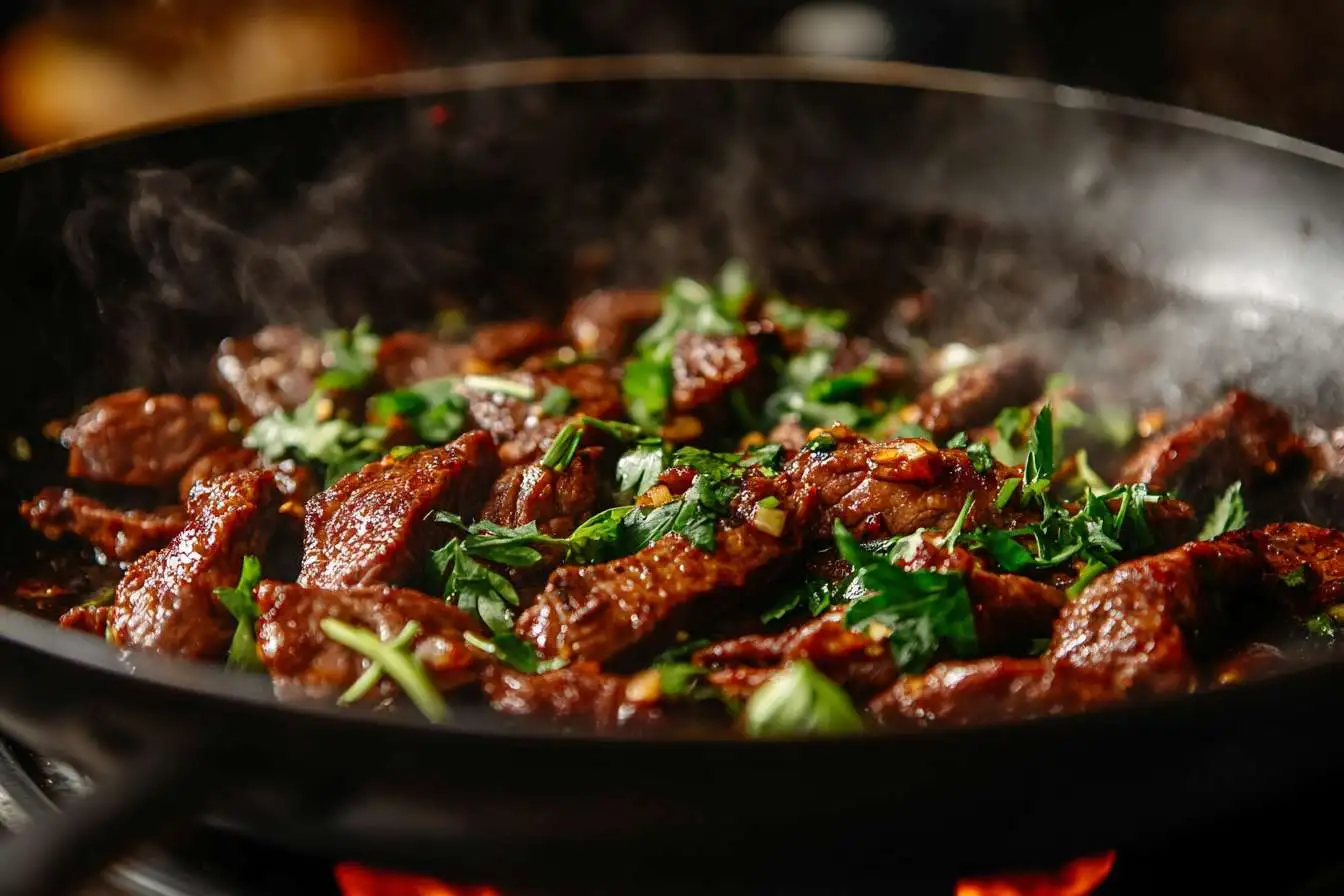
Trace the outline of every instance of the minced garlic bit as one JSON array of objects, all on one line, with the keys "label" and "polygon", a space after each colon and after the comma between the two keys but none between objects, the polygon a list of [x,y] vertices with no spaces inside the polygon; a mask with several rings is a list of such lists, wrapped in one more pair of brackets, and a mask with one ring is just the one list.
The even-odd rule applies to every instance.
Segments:
[{"label": "minced garlic bit", "polygon": [[672,500],[673,496],[666,485],[660,483],[653,486],[636,499],[636,504],[641,507],[657,507],[667,503]]},{"label": "minced garlic bit", "polygon": [[778,538],[783,534],[788,518],[788,511],[782,508],[762,506],[758,504],[753,517],[752,524],[760,531]]}]

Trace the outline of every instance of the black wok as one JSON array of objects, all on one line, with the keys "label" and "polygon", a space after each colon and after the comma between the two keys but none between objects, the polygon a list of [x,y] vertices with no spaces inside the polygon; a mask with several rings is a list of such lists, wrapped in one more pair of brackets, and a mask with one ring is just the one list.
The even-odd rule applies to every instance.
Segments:
[{"label": "black wok", "polygon": [[[746,259],[767,284],[853,309],[867,329],[901,341],[891,299],[921,286],[938,295],[931,336],[977,342],[1016,335],[1053,354],[1061,367],[1137,403],[1196,408],[1234,383],[1255,389],[1307,421],[1337,426],[1344,405],[1334,357],[1344,331],[1344,156],[1207,116],[1035,83],[890,63],[718,58],[652,57],[508,63],[379,79],[293,102],[28,154],[0,164],[0,286],[6,301],[0,369],[8,389],[0,429],[34,440],[34,460],[2,462],[5,507],[29,494],[59,466],[35,437],[43,422],[116,387],[197,388],[217,339],[281,318],[316,327],[370,312],[379,329],[426,319],[444,301],[463,301],[487,317],[552,312],[586,283],[654,283],[675,272],[707,277],[730,254]],[[1344,684],[1344,665],[1330,664],[1223,691],[1027,723],[811,743],[731,741],[689,731],[661,737],[568,735],[467,708],[438,728],[411,718],[276,704],[265,682],[212,667],[128,654],[9,609],[0,610],[0,730],[83,768],[99,786],[94,798],[0,851],[1,892],[30,892],[39,868],[73,878],[144,835],[188,817],[296,848],[487,882],[676,883],[719,861],[760,882],[877,872],[891,882],[932,863],[964,870],[1037,861],[1172,834],[1268,794],[1315,782],[1335,763],[1333,697]],[[4,514],[4,548],[16,567],[35,550],[34,538]],[[612,261],[589,279],[575,273],[575,252],[605,243]],[[1329,522],[1339,517],[1327,495],[1287,514]]]}]

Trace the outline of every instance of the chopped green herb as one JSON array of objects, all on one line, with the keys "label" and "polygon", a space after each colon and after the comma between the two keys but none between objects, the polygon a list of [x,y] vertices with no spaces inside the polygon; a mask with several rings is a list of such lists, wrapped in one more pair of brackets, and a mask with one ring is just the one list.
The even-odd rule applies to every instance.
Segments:
[{"label": "chopped green herb", "polygon": [[982,442],[975,442],[966,447],[966,452],[973,470],[982,474],[990,472],[994,467],[995,461],[989,446]]},{"label": "chopped green herb", "polygon": [[743,710],[746,731],[752,737],[779,737],[853,734],[864,730],[863,720],[844,690],[820,672],[807,660],[791,662],[751,696]]},{"label": "chopped green herb", "polygon": [[652,666],[659,672],[660,690],[665,696],[674,697],[683,697],[692,695],[696,690],[696,686],[707,670],[690,663],[668,663]]},{"label": "chopped green herb", "polygon": [[340,417],[331,415],[331,401],[323,392],[316,392],[292,412],[279,409],[257,421],[244,438],[244,446],[256,449],[264,461],[271,464],[286,458],[321,464],[328,468],[327,479],[332,482],[342,474],[379,458],[382,454],[385,430],[378,426],[360,426]]},{"label": "chopped green herb", "polygon": [[1304,564],[1282,574],[1280,578],[1284,585],[1288,587],[1301,587],[1305,585],[1307,581],[1307,566]]},{"label": "chopped green herb", "polygon": [[577,528],[569,537],[566,561],[572,563],[592,563],[613,559],[623,554],[620,548],[623,530],[622,521],[636,509],[632,504],[607,509],[591,517]]},{"label": "chopped green herb", "polygon": [[[443,597],[464,611],[475,615],[496,635],[513,631],[513,608],[519,604],[517,592],[507,578],[483,565],[470,555],[462,539],[455,538],[430,554],[431,568],[443,583]],[[539,557],[531,548],[524,548]]]},{"label": "chopped green herb", "polygon": [[565,425],[555,437],[547,451],[540,460],[540,465],[556,471],[564,471],[574,459],[581,441],[583,433],[582,427],[571,423]]},{"label": "chopped green herb", "polygon": [[915,423],[904,423],[894,429],[890,437],[894,439],[919,439],[932,442],[934,437],[929,430]]},{"label": "chopped green herb", "polygon": [[974,494],[968,494],[958,515],[953,525],[943,537],[942,542],[943,547],[950,551],[954,548],[974,503]]},{"label": "chopped green herb", "polygon": [[1108,569],[1107,564],[1101,561],[1094,560],[1088,562],[1076,579],[1066,590],[1066,596],[1072,599],[1082,594],[1088,585],[1096,578]]},{"label": "chopped green herb", "polygon": [[996,497],[994,504],[996,509],[1001,510],[1005,508],[1012,499],[1013,495],[1018,487],[1022,482],[1021,478],[1014,477],[1004,481]]},{"label": "chopped green herb", "polygon": [[634,424],[616,421],[604,420],[585,415],[580,418],[580,422],[586,427],[597,429],[606,433],[619,441],[630,443],[646,438],[657,438],[657,431],[650,431]]},{"label": "chopped green herb", "polygon": [[561,416],[569,412],[575,403],[574,395],[566,388],[562,386],[552,386],[542,398],[539,406],[542,413],[548,416]]},{"label": "chopped green herb", "polygon": [[996,460],[1008,466],[1020,466],[1026,461],[1026,448],[1021,446],[1021,439],[1033,419],[1030,408],[1024,407],[1010,406],[1000,409],[993,423],[997,437],[991,449]]},{"label": "chopped green herb", "polygon": [[365,385],[377,370],[377,354],[382,340],[372,332],[369,318],[362,318],[352,329],[327,331],[323,337],[327,350],[332,356],[333,362],[315,381],[315,388],[319,390],[355,390]]},{"label": "chopped green herb", "polygon": [[262,671],[263,667],[257,652],[255,630],[260,613],[253,593],[261,579],[261,563],[256,556],[248,555],[244,557],[237,586],[215,588],[214,596],[236,621],[237,625],[229,648],[227,663],[230,667],[251,671]]},{"label": "chopped green herb", "polygon": [[475,648],[493,656],[510,666],[529,675],[539,674],[561,668],[566,664],[564,660],[542,660],[531,645],[511,632],[498,633],[489,639],[483,638],[471,632],[466,632],[463,636],[464,640]]},{"label": "chopped green herb", "polygon": [[[350,625],[333,618],[321,620],[320,627],[328,638],[364,656],[382,668],[383,672],[395,682],[427,719],[433,722],[441,722],[448,718],[449,710],[418,657],[404,646],[396,649],[384,643],[371,631]],[[413,627],[411,639],[419,625],[411,620],[406,627]]]},{"label": "chopped green herb", "polygon": [[835,436],[828,432],[821,432],[803,445],[803,451],[826,453],[834,452],[838,444]]},{"label": "chopped green herb", "polygon": [[945,447],[951,449],[963,449],[967,448],[969,441],[967,433],[963,431],[956,434],[947,441]]},{"label": "chopped green herb", "polygon": [[1238,480],[1230,486],[1219,499],[1203,526],[1198,536],[1200,540],[1210,540],[1226,533],[1243,528],[1247,522],[1247,514],[1241,494],[1242,483]]},{"label": "chopped green herb", "polygon": [[1304,625],[1310,633],[1316,636],[1333,640],[1335,636],[1335,625],[1331,617],[1326,613],[1320,613],[1305,620]]},{"label": "chopped green herb", "polygon": [[774,476],[782,469],[785,458],[784,448],[781,444],[769,443],[758,446],[747,451],[741,462],[746,465],[757,465],[766,476]]},{"label": "chopped green herb", "polygon": [[1051,405],[1047,402],[1038,413],[1029,438],[1027,455],[1024,466],[1023,499],[1026,500],[1032,497],[1043,498],[1050,485],[1051,477],[1055,471],[1054,456],[1054,434]]},{"label": "chopped green herb", "polygon": [[642,494],[655,484],[661,474],[667,467],[670,456],[666,443],[659,438],[641,440],[618,459],[616,468],[618,497],[628,501],[637,495]]},{"label": "chopped green herb", "polygon": [[622,389],[626,408],[632,420],[642,428],[657,431],[666,416],[670,401],[672,378],[670,355],[660,356],[633,358],[625,365],[622,381]]},{"label": "chopped green herb", "polygon": [[774,297],[766,302],[763,309],[764,316],[786,331],[804,331],[809,346],[838,344],[842,337],[842,332],[848,324],[848,315],[841,309],[827,309],[805,308],[778,297]]},{"label": "chopped green herb", "polygon": [[868,426],[880,416],[880,412],[860,404],[864,390],[876,383],[878,376],[876,368],[866,364],[847,372],[830,374],[834,361],[834,349],[811,348],[791,358],[784,367],[780,388],[766,400],[765,415],[768,421],[777,422],[793,414],[804,425],[828,426],[838,424],[853,428]]},{"label": "chopped green herb", "polygon": [[419,436],[429,444],[444,444],[462,434],[467,423],[468,411],[466,398],[457,391],[460,381],[456,378],[441,378],[416,383],[407,388],[376,394],[367,402],[367,417],[375,423],[387,423],[394,417],[401,418],[410,424]]},{"label": "chopped green herb", "polygon": [[477,391],[498,394],[524,401],[532,401],[537,397],[533,385],[499,376],[489,375],[468,375],[462,379],[464,387]]},{"label": "chopped green herb", "polygon": [[1103,493],[1108,490],[1109,486],[1090,466],[1086,450],[1080,449],[1075,454],[1075,462],[1078,473],[1078,477],[1083,486],[1095,493]]},{"label": "chopped green herb", "polygon": [[772,495],[765,498],[757,502],[757,506],[761,508],[772,509],[778,507],[780,502],[778,498]]},{"label": "chopped green herb", "polygon": [[[338,698],[338,703],[348,705],[364,698],[383,676],[384,670],[380,662],[373,661],[350,688]],[[391,641],[386,643],[390,650],[400,650],[411,645],[420,628],[418,621],[410,620],[405,625],[400,633]]]}]

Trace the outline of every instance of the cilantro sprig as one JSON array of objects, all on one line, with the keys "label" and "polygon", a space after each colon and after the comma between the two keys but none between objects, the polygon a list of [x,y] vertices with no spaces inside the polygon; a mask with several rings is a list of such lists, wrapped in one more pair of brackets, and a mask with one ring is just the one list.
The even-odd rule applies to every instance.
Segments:
[{"label": "cilantro sprig", "polygon": [[779,389],[768,398],[765,404],[765,414],[768,421],[777,422],[790,415],[795,415],[803,426],[825,426],[839,424],[856,429],[868,427],[881,416],[882,408],[868,406],[862,402],[864,391],[878,381],[878,371],[869,363],[843,373],[831,373],[835,355],[835,348],[818,347],[805,350],[783,364]]},{"label": "cilantro sprig", "polygon": [[229,667],[250,671],[260,671],[264,668],[258,656],[255,632],[260,613],[254,594],[255,590],[261,579],[261,563],[256,556],[248,555],[244,558],[237,586],[229,587],[219,587],[214,590],[214,596],[235,620],[237,624],[227,656],[227,663]]},{"label": "cilantro sprig", "polygon": [[1241,481],[1237,481],[1227,488],[1215,505],[1200,531],[1198,540],[1210,540],[1231,531],[1243,528],[1247,523],[1247,513],[1241,493],[1242,487]]},{"label": "cilantro sprig", "polygon": [[746,732],[753,737],[824,736],[858,733],[864,730],[863,720],[844,690],[805,659],[791,663],[775,675],[752,695],[742,712]]},{"label": "cilantro sprig", "polygon": [[323,338],[327,351],[332,357],[332,362],[316,380],[315,387],[321,390],[351,390],[360,389],[368,383],[377,370],[377,356],[381,343],[380,337],[372,331],[370,319],[363,317],[349,330],[331,330],[324,333]]}]

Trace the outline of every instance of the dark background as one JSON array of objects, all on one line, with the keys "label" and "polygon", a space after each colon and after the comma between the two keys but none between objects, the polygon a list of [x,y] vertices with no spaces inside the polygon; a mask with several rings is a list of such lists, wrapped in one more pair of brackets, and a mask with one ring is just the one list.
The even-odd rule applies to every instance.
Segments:
[{"label": "dark background", "polygon": [[[1121,3],[1056,0],[875,0],[867,4],[886,13],[898,36],[888,58],[1024,75],[1199,108],[1335,146],[1344,145],[1337,84],[1344,69],[1337,50],[1344,35],[1344,5],[1326,0],[1131,0]],[[553,0],[482,0],[478,2],[379,3],[402,21],[410,50],[408,66],[550,53],[579,54],[654,51],[775,52],[775,27],[792,9],[804,5],[796,0],[588,0],[568,4]],[[2,4],[0,34],[28,17],[57,10],[91,17],[114,38],[119,14],[151,0],[66,0],[62,3]]]}]

